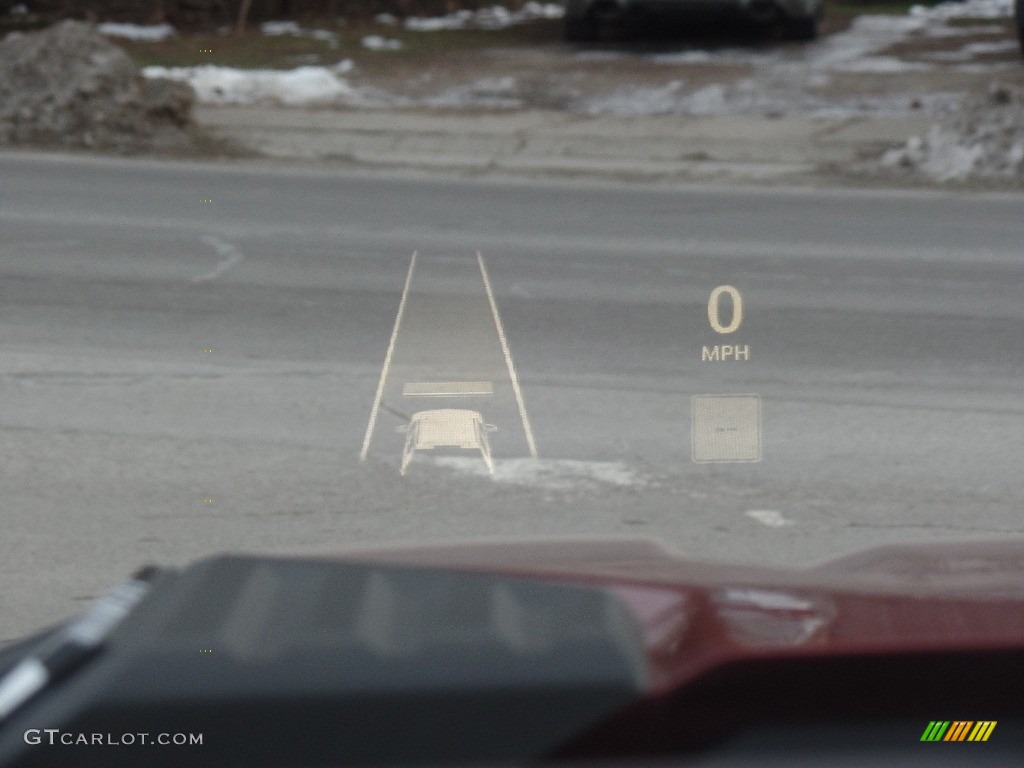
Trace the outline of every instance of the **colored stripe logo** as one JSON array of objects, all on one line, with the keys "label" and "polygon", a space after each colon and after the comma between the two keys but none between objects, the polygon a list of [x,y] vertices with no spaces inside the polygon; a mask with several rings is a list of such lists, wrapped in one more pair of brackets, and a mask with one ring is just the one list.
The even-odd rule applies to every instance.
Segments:
[{"label": "colored stripe logo", "polygon": [[998,721],[930,721],[919,741],[926,742],[935,742],[939,741],[954,742],[970,741],[975,742],[988,741]]}]

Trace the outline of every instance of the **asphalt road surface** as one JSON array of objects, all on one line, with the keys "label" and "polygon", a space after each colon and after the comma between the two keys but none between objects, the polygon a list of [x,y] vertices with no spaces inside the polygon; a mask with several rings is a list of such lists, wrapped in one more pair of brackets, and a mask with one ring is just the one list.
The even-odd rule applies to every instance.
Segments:
[{"label": "asphalt road surface", "polygon": [[[146,561],[178,565],[214,551],[325,552],[384,542],[484,537],[651,536],[695,557],[800,567],[881,542],[1024,535],[1024,198],[1018,196],[620,186],[385,177],[331,171],[82,159],[0,154],[0,642],[67,616]],[[403,426],[414,410],[475,409],[499,429],[489,433],[496,474],[489,476],[479,451],[418,451],[402,478]],[[738,395],[760,408],[759,420],[719,426],[695,440],[694,395]],[[733,286],[743,302],[739,328],[725,335],[712,328],[707,299],[719,285]],[[418,255],[384,385],[380,379],[414,250]],[[756,452],[758,462],[694,462],[699,451]],[[404,386],[440,383],[464,393],[447,399],[403,394]],[[739,318],[726,290],[715,319],[726,330]],[[728,360],[701,360],[716,347],[737,349]],[[510,353],[503,355],[491,298]],[[378,415],[360,462],[372,411]],[[475,254],[486,262],[490,296]],[[527,424],[539,458],[531,460]]]}]

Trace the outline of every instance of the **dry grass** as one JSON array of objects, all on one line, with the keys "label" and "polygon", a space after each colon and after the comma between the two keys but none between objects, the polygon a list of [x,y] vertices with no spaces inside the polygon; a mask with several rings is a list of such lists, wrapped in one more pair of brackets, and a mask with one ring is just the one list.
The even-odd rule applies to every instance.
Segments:
[{"label": "dry grass", "polygon": [[[338,36],[338,45],[333,49],[327,41],[289,35],[265,36],[254,30],[242,35],[188,35],[157,43],[118,41],[138,65],[189,66],[208,63],[241,68],[289,68],[305,64],[332,65],[344,59],[351,59],[362,68],[370,70],[416,60],[421,57],[481,50],[494,47],[531,47],[551,44],[561,39],[560,21],[539,20],[497,31],[479,30],[445,30],[433,32],[414,32],[395,26],[378,24],[371,21],[351,24],[322,23],[303,28],[329,30]],[[362,37],[376,35],[401,41],[403,49],[396,51],[369,51],[361,45]]]}]

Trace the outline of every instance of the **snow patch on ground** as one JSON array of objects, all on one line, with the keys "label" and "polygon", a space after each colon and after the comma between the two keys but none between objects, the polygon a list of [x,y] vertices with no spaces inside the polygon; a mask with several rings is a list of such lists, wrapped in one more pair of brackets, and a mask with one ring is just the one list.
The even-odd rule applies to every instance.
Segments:
[{"label": "snow patch on ground", "polygon": [[445,90],[438,94],[424,98],[421,103],[429,107],[452,108],[482,107],[486,108],[513,109],[523,106],[516,78],[509,76],[482,78],[469,84]]},{"label": "snow patch on ground", "polygon": [[[832,97],[794,89],[792,80],[762,75],[728,84],[715,83],[689,91],[682,80],[673,81],[661,87],[629,88],[584,100],[573,107],[592,116],[605,114],[621,116],[654,115],[718,116],[725,115],[765,115],[782,116],[788,113],[815,117],[839,119],[857,116],[891,116],[906,115],[910,104],[916,102],[920,110],[930,113],[947,110],[957,104],[960,97],[953,93],[903,94],[852,97],[839,101]],[[819,73],[815,85],[827,85]]]},{"label": "snow patch on ground", "polygon": [[1014,0],[965,0],[961,2],[945,2],[931,7],[920,5],[912,6],[908,14],[912,16],[932,20],[939,19],[943,20],[959,18],[987,18],[992,19],[1011,18],[1014,13]]},{"label": "snow patch on ground", "polygon": [[1004,32],[1004,27],[995,25],[976,25],[978,24],[954,26],[933,24],[925,28],[922,32],[923,36],[934,38],[984,34],[1000,34]]},{"label": "snow patch on ground", "polygon": [[505,7],[498,5],[481,8],[475,11],[463,9],[447,15],[438,17],[411,17],[406,19],[404,25],[406,30],[424,32],[447,30],[472,29],[501,29],[539,19],[558,19],[564,15],[564,6],[552,3],[539,3],[532,0],[517,11],[510,11]]},{"label": "snow patch on ground", "polygon": [[200,102],[219,105],[238,104],[273,103],[295,106],[344,101],[359,102],[359,91],[338,74],[351,68],[350,61],[346,67],[328,68],[317,66],[307,66],[289,70],[240,70],[212,65],[167,68],[156,66],[145,67],[142,72],[146,78],[165,78],[186,83],[191,86]]},{"label": "snow patch on ground", "polygon": [[[614,115],[653,114],[668,114],[676,110],[681,103],[679,93],[683,85],[683,80],[674,80],[663,86],[630,88],[593,98],[584,103],[584,111],[591,115],[610,114]],[[714,85],[705,89],[721,89],[721,86]]]},{"label": "snow patch on ground", "polygon": [[783,527],[793,525],[795,522],[786,518],[779,512],[774,510],[750,510],[745,514],[749,517],[769,527]]},{"label": "snow patch on ground", "polygon": [[144,42],[160,42],[176,36],[177,32],[174,27],[166,23],[154,25],[141,25],[126,23],[102,23],[97,26],[97,30],[105,36]]},{"label": "snow patch on ground", "polygon": [[265,36],[289,36],[306,37],[328,43],[330,48],[338,48],[339,40],[337,34],[329,30],[319,29],[308,30],[301,28],[299,24],[293,21],[267,21],[260,25],[261,34]]},{"label": "snow patch on ground", "polygon": [[928,19],[924,17],[883,15],[864,15],[856,18],[848,29],[810,46],[805,64],[813,68],[841,71],[869,59],[876,52],[904,39],[911,34],[923,30],[928,24]]},{"label": "snow patch on ground", "polygon": [[401,50],[403,46],[402,41],[377,35],[369,35],[361,38],[361,46],[369,50],[378,51],[392,51]]},{"label": "snow patch on ground", "polygon": [[848,62],[834,69],[838,71],[860,73],[888,74],[904,72],[929,71],[934,68],[927,64],[919,62],[907,62],[892,56],[869,56],[861,60]]},{"label": "snow patch on ground", "polygon": [[[974,43],[966,45],[956,51],[941,51],[928,54],[922,54],[922,57],[933,61],[952,62],[970,62],[977,54],[988,54],[1015,51],[1019,48],[1019,43],[1014,39],[988,43]],[[989,70],[994,68],[990,62],[983,65],[977,65]],[[1019,68],[1015,63],[1013,68]]]},{"label": "snow patch on ground", "polygon": [[645,481],[641,476],[621,462],[607,462],[568,460],[494,459],[494,474],[490,474],[485,464],[479,458],[455,456],[438,456],[427,459],[433,464],[451,469],[461,474],[492,478],[495,482],[536,487],[549,490],[596,489],[603,487],[631,487],[644,485]]},{"label": "snow patch on ground", "polygon": [[268,36],[277,36],[290,35],[299,36],[302,32],[300,27],[297,22],[291,21],[267,21],[260,25],[261,34]]},{"label": "snow patch on ground", "polygon": [[[653,61],[660,63],[673,65],[684,64],[697,64],[710,63],[714,61],[714,56],[711,52],[703,50],[692,50],[675,53],[661,54],[657,54],[652,57]],[[583,59],[582,53],[579,58]]]}]

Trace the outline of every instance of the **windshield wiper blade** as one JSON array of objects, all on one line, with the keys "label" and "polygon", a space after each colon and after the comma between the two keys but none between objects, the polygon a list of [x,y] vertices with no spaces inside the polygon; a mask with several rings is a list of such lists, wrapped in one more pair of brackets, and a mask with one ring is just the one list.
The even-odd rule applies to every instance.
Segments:
[{"label": "windshield wiper blade", "polygon": [[147,566],[138,571],[128,580],[113,589],[96,603],[94,607],[44,641],[36,652],[17,663],[0,679],[0,723],[47,686],[66,678],[99,652],[110,633],[147,594],[159,569],[154,566]]}]

